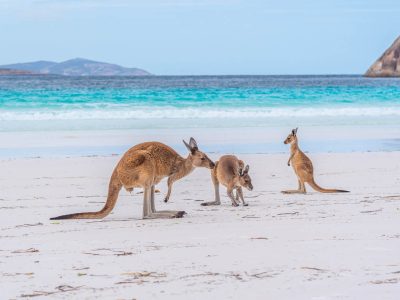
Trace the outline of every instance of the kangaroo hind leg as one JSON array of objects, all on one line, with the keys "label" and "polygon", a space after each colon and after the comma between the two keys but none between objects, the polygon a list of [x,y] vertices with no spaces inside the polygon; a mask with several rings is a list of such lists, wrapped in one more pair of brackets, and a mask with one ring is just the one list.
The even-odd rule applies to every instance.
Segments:
[{"label": "kangaroo hind leg", "polygon": [[181,211],[165,210],[157,211],[155,208],[155,186],[153,185],[151,189],[151,201],[152,213],[159,214],[169,214],[171,218],[179,218],[183,217],[184,213],[185,214],[187,213],[185,211]]},{"label": "kangaroo hind leg", "polygon": [[303,183],[299,178],[298,180],[298,189],[296,190],[286,190],[281,192],[284,194],[304,194],[306,193],[304,181]]},{"label": "kangaroo hind leg", "polygon": [[210,202],[205,202],[201,203],[202,206],[206,206],[219,205],[221,204],[219,190],[219,182],[217,178],[217,177],[213,171],[212,171],[211,175],[213,184],[214,186],[215,200]]},{"label": "kangaroo hind leg", "polygon": [[238,206],[240,205],[237,203],[233,194],[233,189],[232,187],[228,187],[227,190],[227,194],[230,199],[231,199],[232,205],[233,206],[237,207]]},{"label": "kangaroo hind leg", "polygon": [[239,187],[236,192],[238,197],[238,194],[242,202],[243,206],[248,206],[248,203],[245,202],[242,189],[243,188]]},{"label": "kangaroo hind leg", "polygon": [[156,211],[154,201],[154,195],[155,189],[154,184],[153,186],[145,188],[144,195],[143,217],[145,219],[166,218],[181,218],[186,213],[183,211]]}]

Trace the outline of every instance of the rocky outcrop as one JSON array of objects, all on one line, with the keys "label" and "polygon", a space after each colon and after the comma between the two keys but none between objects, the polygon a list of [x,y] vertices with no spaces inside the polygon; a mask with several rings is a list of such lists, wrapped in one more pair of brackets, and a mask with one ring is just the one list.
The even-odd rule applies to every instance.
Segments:
[{"label": "rocky outcrop", "polygon": [[383,54],[368,70],[363,76],[370,77],[400,77],[400,36],[394,42]]},{"label": "rocky outcrop", "polygon": [[41,74],[50,74],[70,76],[147,76],[152,74],[139,68],[127,68],[114,64],[99,62],[81,58],[77,58],[61,62],[41,61],[22,63],[0,66],[0,68],[28,71]]}]

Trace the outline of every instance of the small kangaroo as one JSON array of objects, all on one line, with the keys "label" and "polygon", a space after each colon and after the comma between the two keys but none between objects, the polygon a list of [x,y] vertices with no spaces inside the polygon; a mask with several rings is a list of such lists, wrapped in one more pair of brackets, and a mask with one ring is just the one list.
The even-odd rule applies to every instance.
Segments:
[{"label": "small kangaroo", "polygon": [[[232,206],[239,206],[239,196],[244,206],[248,205],[244,200],[243,196],[242,187],[246,187],[250,192],[253,188],[249,174],[249,164],[244,169],[244,164],[242,160],[239,160],[236,156],[232,155],[224,155],[215,163],[215,167],[211,171],[212,183],[213,181],[215,192],[215,201],[201,203],[202,206],[216,205],[220,205],[219,184],[220,183],[226,187],[227,187],[227,193],[232,202]],[[233,191],[236,188],[236,199],[234,198]]]},{"label": "small kangaroo", "polygon": [[64,215],[50,219],[52,220],[69,219],[100,219],[105,217],[111,212],[115,205],[121,188],[124,187],[127,191],[132,192],[134,188],[140,187],[144,189],[143,219],[166,218],[181,218],[186,213],[183,211],[156,211],[154,203],[154,196],[155,186],[164,178],[178,173],[180,179],[193,171],[195,167],[204,167],[212,169],[215,165],[204,153],[199,150],[196,141],[191,137],[189,144],[183,141],[190,152],[187,158],[181,157],[175,150],[164,144],[157,142],[147,142],[139,144],[133,147],[126,152],[118,163],[113,172],[110,180],[107,200],[104,206],[100,211],[79,213]]},{"label": "small kangaroo", "polygon": [[299,186],[297,190],[292,190],[282,191],[282,193],[287,194],[296,194],[294,193],[306,194],[305,182],[307,183],[315,190],[324,193],[333,193],[350,192],[345,190],[331,189],[326,189],[322,188],[315,183],[314,179],[313,170],[313,166],[311,160],[299,149],[297,136],[297,132],[298,128],[293,129],[284,142],[284,144],[290,144],[291,155],[287,163],[289,167],[292,162],[292,166],[298,178],[298,182]]}]

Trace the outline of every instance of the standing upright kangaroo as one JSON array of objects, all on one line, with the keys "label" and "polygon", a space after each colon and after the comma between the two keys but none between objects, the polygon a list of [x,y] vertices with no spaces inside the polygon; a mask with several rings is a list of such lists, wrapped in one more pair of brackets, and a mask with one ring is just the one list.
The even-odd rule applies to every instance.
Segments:
[{"label": "standing upright kangaroo", "polygon": [[[224,155],[215,163],[215,167],[211,171],[212,181],[214,185],[215,195],[215,201],[201,203],[202,206],[217,205],[221,204],[220,200],[219,187],[220,183],[226,187],[227,187],[227,193],[232,202],[233,206],[239,206],[239,196],[244,206],[248,205],[244,200],[242,189],[242,187],[246,187],[247,189],[252,190],[253,188],[249,174],[249,165],[244,166],[244,162],[233,155]],[[234,198],[233,191],[236,188],[236,199]]]},{"label": "standing upright kangaroo", "polygon": [[314,179],[313,170],[313,166],[311,160],[299,149],[297,136],[297,132],[298,128],[293,129],[284,142],[284,144],[290,144],[290,157],[287,164],[290,166],[290,162],[298,178],[298,182],[299,186],[297,190],[292,190],[282,191],[282,193],[289,194],[299,193],[304,194],[306,193],[305,183],[307,183],[315,190],[324,193],[333,193],[350,192],[345,190],[331,189],[326,189],[322,188],[315,183]]},{"label": "standing upright kangaroo", "polygon": [[69,219],[98,219],[103,218],[109,214],[115,206],[119,192],[122,187],[131,192],[135,188],[140,187],[144,189],[143,219],[162,218],[181,218],[186,213],[183,211],[156,211],[154,203],[154,197],[155,185],[159,183],[162,179],[173,174],[178,174],[180,179],[193,171],[195,167],[204,167],[212,169],[215,165],[204,153],[199,150],[195,140],[191,138],[189,144],[183,141],[185,145],[190,152],[187,158],[183,158],[175,151],[167,145],[157,142],[147,142],[139,144],[133,147],[126,152],[118,163],[113,172],[109,184],[108,197],[104,207],[100,211],[70,214],[52,218],[50,220]]}]

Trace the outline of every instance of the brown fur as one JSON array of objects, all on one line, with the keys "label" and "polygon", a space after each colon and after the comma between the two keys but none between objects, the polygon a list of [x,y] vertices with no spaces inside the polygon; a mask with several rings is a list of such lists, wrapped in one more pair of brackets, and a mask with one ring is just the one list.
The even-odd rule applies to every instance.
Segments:
[{"label": "brown fur", "polygon": [[292,190],[282,191],[282,193],[289,194],[300,193],[305,194],[306,192],[305,183],[307,183],[315,190],[324,193],[332,193],[349,192],[345,190],[331,189],[325,189],[316,184],[314,179],[313,170],[313,166],[311,161],[300,149],[298,145],[297,132],[297,128],[293,129],[284,142],[284,144],[290,144],[290,151],[291,155],[288,161],[288,167],[291,164],[298,178],[298,182],[299,186],[297,190]]},{"label": "brown fur", "polygon": [[184,142],[190,153],[186,159],[180,156],[175,150],[164,144],[157,142],[147,142],[134,146],[125,153],[115,168],[110,179],[108,197],[105,205],[100,211],[94,212],[78,213],[60,216],[51,220],[66,219],[96,219],[103,218],[109,214],[114,207],[118,197],[119,192],[123,186],[128,191],[133,191],[134,188],[144,188],[143,218],[167,218],[182,217],[185,211],[156,211],[154,205],[154,186],[160,182],[163,178],[177,174],[175,178],[181,178],[189,174],[196,167],[202,167],[213,168],[214,164],[203,152],[199,151],[195,140],[192,137],[189,144]]},{"label": "brown fur", "polygon": [[[248,173],[249,169],[249,166],[244,167],[243,161],[238,159],[235,155],[224,155],[216,163],[214,169],[211,170],[212,181],[214,185],[215,193],[215,201],[211,202],[205,202],[200,205],[206,206],[213,205],[220,205],[219,185],[220,183],[226,187],[227,187],[227,193],[232,202],[232,206],[239,206],[239,198],[240,198],[244,206],[248,205],[244,200],[243,196],[242,187],[246,187],[247,189],[252,190],[253,188],[250,177]],[[236,190],[236,200],[233,195],[233,194],[233,190]]]}]

